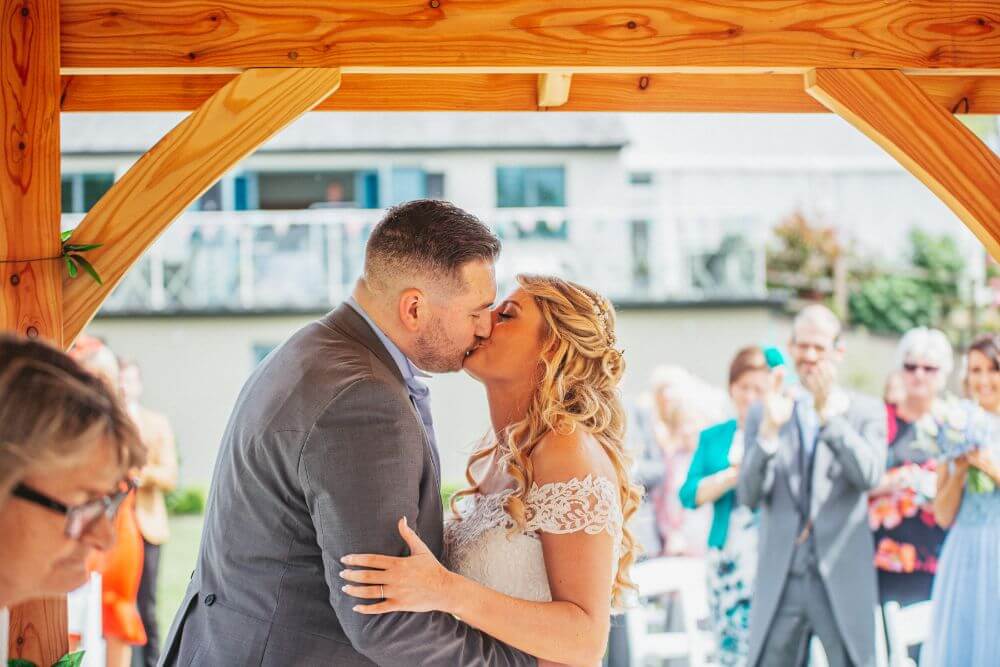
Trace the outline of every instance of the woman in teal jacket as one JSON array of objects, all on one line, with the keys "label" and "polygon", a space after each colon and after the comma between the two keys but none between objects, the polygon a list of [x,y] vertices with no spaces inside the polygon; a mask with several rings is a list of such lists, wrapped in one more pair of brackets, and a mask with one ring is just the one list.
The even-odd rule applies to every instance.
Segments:
[{"label": "woman in teal jacket", "polygon": [[772,369],[784,364],[780,353],[774,348],[749,347],[738,351],[730,366],[729,391],[737,415],[736,419],[717,424],[701,432],[699,442],[691,463],[686,480],[679,493],[681,502],[686,508],[693,509],[705,503],[714,503],[713,519],[708,541],[708,575],[709,601],[717,647],[719,664],[729,667],[745,665],[747,661],[749,612],[757,559],[757,517],[750,509],[736,504],[735,491],[743,449],[743,424],[751,405],[762,398],[772,380]]}]

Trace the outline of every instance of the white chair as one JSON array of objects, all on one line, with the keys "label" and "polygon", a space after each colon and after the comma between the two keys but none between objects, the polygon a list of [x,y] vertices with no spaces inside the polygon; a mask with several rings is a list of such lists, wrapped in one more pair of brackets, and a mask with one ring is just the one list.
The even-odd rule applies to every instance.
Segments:
[{"label": "white chair", "polygon": [[915,645],[925,642],[930,633],[932,618],[932,610],[930,601],[926,601],[902,607],[896,602],[888,602],[883,606],[885,621],[886,636],[888,640],[889,667],[915,667],[915,663],[908,655],[908,648]]},{"label": "white chair", "polygon": [[[690,667],[705,666],[712,640],[711,635],[699,629],[699,621],[708,616],[705,563],[698,558],[671,558],[649,559],[634,566],[630,574],[638,589],[638,600],[626,611],[625,620],[629,643],[630,660],[632,667],[644,667],[647,658],[665,659],[687,658]],[[683,627],[681,631],[649,631],[651,612],[656,611],[649,603],[668,596],[679,596]]]}]

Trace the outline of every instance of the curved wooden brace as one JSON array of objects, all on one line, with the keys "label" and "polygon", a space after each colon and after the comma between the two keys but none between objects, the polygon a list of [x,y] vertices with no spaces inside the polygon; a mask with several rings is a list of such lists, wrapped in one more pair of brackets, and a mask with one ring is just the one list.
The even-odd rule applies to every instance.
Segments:
[{"label": "curved wooden brace", "polygon": [[806,89],[809,94],[853,125],[877,143],[933,191],[976,235],[995,259],[1000,260],[1000,159],[971,131],[926,95],[906,75],[894,70],[842,70],[817,69],[806,74]]},{"label": "curved wooden brace", "polygon": [[67,344],[71,343],[95,315],[100,306],[129,269],[168,226],[174,220],[229,169],[302,114],[310,110],[340,86],[340,71],[335,68],[297,69],[248,69],[213,95],[146,153],[104,196],[83,219],[73,239],[80,244],[101,243],[104,247],[87,254],[105,282],[101,287],[86,277],[64,281],[64,334]]}]

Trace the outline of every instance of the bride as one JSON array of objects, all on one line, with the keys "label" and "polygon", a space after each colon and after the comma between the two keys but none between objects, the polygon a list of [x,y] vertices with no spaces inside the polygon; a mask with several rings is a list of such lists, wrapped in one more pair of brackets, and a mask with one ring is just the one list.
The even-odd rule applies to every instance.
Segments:
[{"label": "bride", "polygon": [[493,311],[493,334],[466,358],[465,370],[486,387],[492,425],[488,444],[472,455],[466,474],[471,486],[452,499],[453,519],[445,526],[446,561],[440,564],[402,517],[398,528],[412,555],[401,558],[372,554],[346,556],[341,561],[350,568],[343,571],[345,593],[377,603],[356,605],[360,614],[443,611],[539,659],[540,664],[597,665],[606,649],[611,609],[631,585],[627,572],[638,550],[626,523],[638,507],[639,490],[629,482],[628,459],[623,447],[624,412],[617,390],[623,371],[622,355],[615,347],[614,312],[601,295],[573,283],[552,277],[518,276],[520,287]]}]

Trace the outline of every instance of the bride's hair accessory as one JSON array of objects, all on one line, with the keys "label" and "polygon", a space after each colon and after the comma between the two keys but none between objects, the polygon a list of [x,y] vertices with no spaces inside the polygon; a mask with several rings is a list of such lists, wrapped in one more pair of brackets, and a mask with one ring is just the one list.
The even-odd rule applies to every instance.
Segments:
[{"label": "bride's hair accessory", "polygon": [[606,301],[601,297],[596,295],[590,297],[593,308],[593,312],[599,324],[602,335],[607,345],[607,351],[614,351],[621,358],[623,351],[616,349],[617,339],[616,335],[611,327],[609,311]]}]

